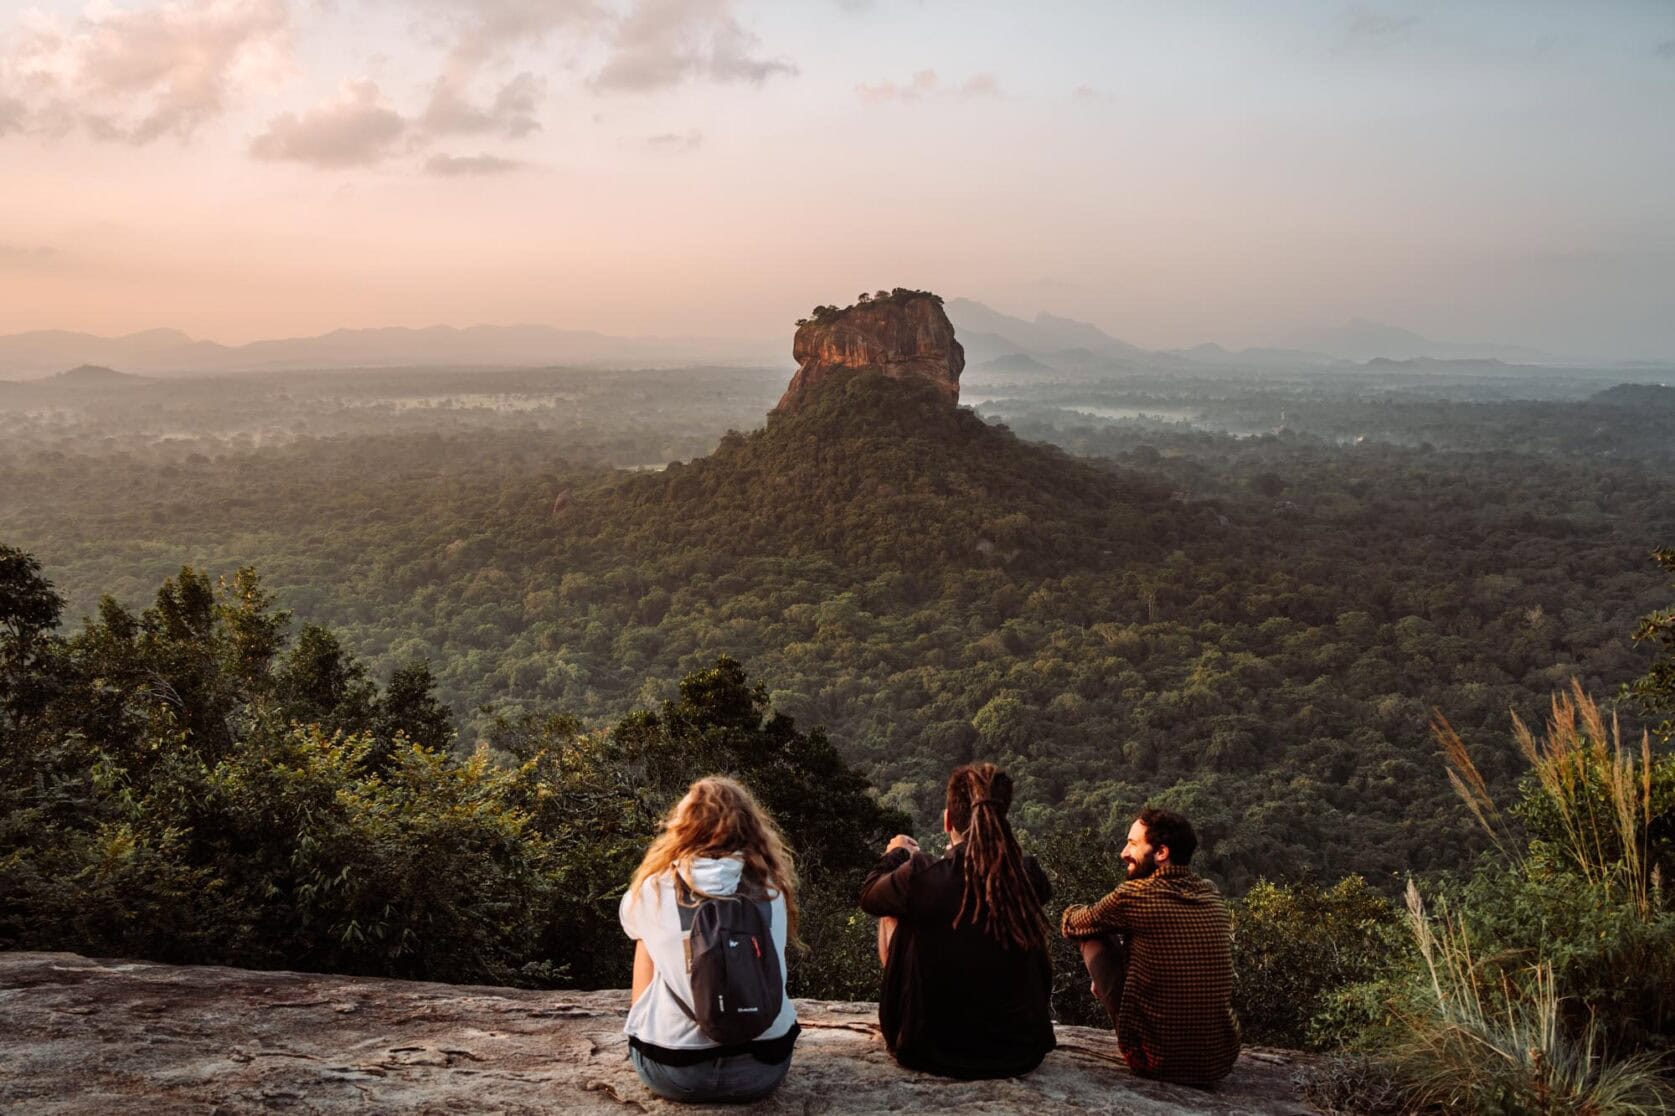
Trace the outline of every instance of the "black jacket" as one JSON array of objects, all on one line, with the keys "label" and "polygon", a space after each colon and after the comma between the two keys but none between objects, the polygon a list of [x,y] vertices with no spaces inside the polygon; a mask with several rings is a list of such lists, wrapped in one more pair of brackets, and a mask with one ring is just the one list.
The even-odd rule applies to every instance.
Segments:
[{"label": "black jacket", "polygon": [[[860,898],[861,909],[870,915],[896,917],[899,922],[891,943],[880,1003],[880,1024],[889,1049],[904,1066],[959,1078],[1011,1077],[1032,1071],[1056,1044],[1050,1013],[1051,963],[1045,946],[1025,951],[999,941],[967,918],[954,928],[963,892],[963,852],[957,845],[941,860],[903,849],[887,852],[866,878]],[[1043,904],[1050,896],[1050,884],[1035,859],[1025,856],[1025,868]]]}]

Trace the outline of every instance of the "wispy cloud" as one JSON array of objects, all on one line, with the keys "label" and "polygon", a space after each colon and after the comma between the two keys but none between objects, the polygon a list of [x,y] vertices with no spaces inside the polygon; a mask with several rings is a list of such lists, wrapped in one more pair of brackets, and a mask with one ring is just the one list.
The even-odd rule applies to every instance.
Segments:
[{"label": "wispy cloud", "polygon": [[502,58],[516,48],[539,45],[559,31],[593,34],[609,26],[612,16],[608,8],[594,0],[416,0],[418,6],[443,22],[451,41],[449,52],[452,63],[477,65]]},{"label": "wispy cloud", "polygon": [[648,137],[645,142],[648,147],[654,150],[675,153],[682,153],[694,151],[701,147],[703,140],[702,132],[694,129],[684,133],[664,133]]},{"label": "wispy cloud", "polygon": [[1668,60],[1675,60],[1675,39],[1672,39],[1659,43],[1654,49],[1655,54],[1659,57]]},{"label": "wispy cloud", "polygon": [[609,35],[607,60],[591,82],[601,92],[645,92],[671,87],[690,80],[759,84],[775,76],[794,76],[798,71],[792,62],[763,55],[759,38],[745,28],[733,12],[731,0],[636,0]]},{"label": "wispy cloud", "polygon": [[527,168],[529,164],[522,161],[485,154],[470,156],[456,156],[437,154],[427,159],[423,167],[427,174],[445,177],[474,177],[498,175],[519,171]]},{"label": "wispy cloud", "polygon": [[62,251],[54,247],[46,245],[31,245],[0,242],[0,270],[25,271],[41,270],[55,265],[61,261],[64,255]]},{"label": "wispy cloud", "polygon": [[1401,39],[1419,23],[1419,17],[1410,15],[1395,15],[1368,8],[1355,8],[1349,12],[1340,46],[1343,50],[1383,47]]},{"label": "wispy cloud", "polygon": [[1096,87],[1083,83],[1074,87],[1071,92],[1073,99],[1085,102],[1103,102],[1109,100],[1109,96],[1104,92]]},{"label": "wispy cloud", "polygon": [[344,83],[337,97],[303,113],[285,113],[271,120],[266,131],[252,142],[250,150],[257,158],[299,162],[319,167],[338,167],[373,164],[390,155],[409,128],[408,122],[384,102],[378,86],[368,79]]},{"label": "wispy cloud", "polygon": [[856,93],[864,101],[870,103],[909,103],[936,98],[953,99],[973,99],[1000,95],[1000,87],[995,75],[986,72],[973,75],[960,84],[950,84],[943,81],[933,69],[917,71],[907,83],[889,82],[856,85]]},{"label": "wispy cloud", "polygon": [[23,130],[28,119],[28,107],[22,99],[0,95],[0,139],[10,133]]},{"label": "wispy cloud", "polygon": [[595,0],[398,0],[417,5],[442,26],[440,33],[448,49],[440,72],[432,84],[430,100],[417,121],[421,130],[431,135],[471,135],[500,134],[517,139],[540,130],[539,110],[546,93],[546,82],[531,72],[521,72],[491,95],[483,89],[488,73],[563,32],[579,42],[591,40],[610,28],[611,12]]},{"label": "wispy cloud", "polygon": [[464,135],[501,134],[518,139],[541,129],[537,113],[546,93],[546,83],[529,72],[523,72],[504,84],[486,106],[480,106],[468,100],[463,80],[447,72],[434,85],[431,98],[420,120],[423,129],[432,135]]},{"label": "wispy cloud", "polygon": [[60,134],[78,128],[99,139],[144,143],[167,136],[186,137],[222,114],[249,86],[270,84],[291,67],[287,0],[167,0],[135,8],[120,8],[110,3],[91,3],[79,18],[67,21],[30,8],[0,48],[0,135],[11,129]]}]

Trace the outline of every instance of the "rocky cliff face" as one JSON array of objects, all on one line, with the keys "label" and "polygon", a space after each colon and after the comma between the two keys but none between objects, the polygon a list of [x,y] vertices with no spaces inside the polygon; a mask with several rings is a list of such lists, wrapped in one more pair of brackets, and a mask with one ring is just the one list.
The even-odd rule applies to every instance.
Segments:
[{"label": "rocky cliff face", "polygon": [[[0,953],[0,1111],[11,1113],[235,1114],[380,1112],[537,1114],[718,1112],[663,1102],[642,1087],[626,1057],[627,991],[545,992],[307,974],[91,960],[70,954]],[[1229,1079],[1210,1093],[1136,1078],[1117,1057],[1110,1031],[1058,1027],[1058,1047],[1035,1072],[1018,1079],[962,1082],[905,1071],[893,1062],[879,1037],[875,1004],[797,1001],[803,1031],[786,1084],[771,1098],[748,1107],[751,1113],[1022,1113],[1130,1116],[1303,1116],[1316,1111],[1297,1099],[1292,1082],[1299,1055],[1247,1049]]]},{"label": "rocky cliff face", "polygon": [[939,300],[928,294],[917,293],[859,303],[844,310],[832,310],[802,324],[794,337],[793,355],[800,366],[775,410],[781,413],[795,412],[809,393],[832,378],[870,369],[895,379],[919,378],[934,384],[951,406],[958,403],[960,375],[964,367],[964,351]]}]

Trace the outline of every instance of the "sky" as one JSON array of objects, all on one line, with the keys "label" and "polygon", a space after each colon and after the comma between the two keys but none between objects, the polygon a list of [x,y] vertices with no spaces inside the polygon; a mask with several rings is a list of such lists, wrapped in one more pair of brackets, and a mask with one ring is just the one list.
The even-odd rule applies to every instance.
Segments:
[{"label": "sky", "polygon": [[248,0],[0,1],[0,333],[52,328],[113,334],[166,326],[226,343],[355,327],[538,323],[640,336],[776,337],[811,307],[882,287],[921,287],[1031,318],[1038,310],[1090,321],[1137,345],[1274,344],[1360,316],[1445,339],[1523,344],[1570,356],[1675,358],[1675,0],[1451,0],[1369,3],[1185,0],[987,3],[970,0]]}]

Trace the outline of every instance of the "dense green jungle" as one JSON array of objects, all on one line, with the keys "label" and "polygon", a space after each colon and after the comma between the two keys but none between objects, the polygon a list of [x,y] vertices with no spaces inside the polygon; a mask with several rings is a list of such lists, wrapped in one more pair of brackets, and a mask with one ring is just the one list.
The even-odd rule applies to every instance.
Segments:
[{"label": "dense green jungle", "polygon": [[[758,790],[798,851],[805,917],[791,977],[797,994],[868,999],[876,989],[870,922],[853,909],[858,880],[891,832],[934,833],[946,771],[973,757],[998,761],[1018,779],[1015,827],[1054,880],[1053,912],[1117,884],[1122,833],[1147,801],[1184,810],[1204,837],[1195,865],[1234,898],[1236,1002],[1247,1040],[1330,1049],[1305,1090],[1326,1111],[1667,1111],[1675,1031],[1675,916],[1664,893],[1675,864],[1675,551],[1670,388],[1599,373],[1433,366],[1279,374],[1139,371],[967,383],[973,409],[871,374],[835,381],[794,414],[764,416],[784,378],[761,370],[421,370],[147,381],[95,372],[0,388],[0,947],[541,986],[620,986],[630,960],[614,906],[661,813],[697,774],[730,770]],[[1063,1021],[1098,1021],[1075,955],[1057,945],[1055,1008]]]},{"label": "dense green jungle", "polygon": [[[930,825],[948,766],[979,753],[1007,765],[1021,781],[1020,825],[1040,833],[1086,828],[1110,838],[1144,800],[1171,802],[1199,818],[1218,878],[1237,891],[1261,877],[1357,871],[1390,885],[1398,873],[1458,866],[1477,848],[1438,766],[1426,725],[1439,709],[1474,740],[1492,782],[1517,774],[1508,711],[1534,719],[1572,676],[1606,699],[1648,666],[1630,639],[1636,621],[1668,598],[1649,552],[1675,536],[1675,484],[1665,423],[1654,407],[1613,406],[1597,382],[1548,376],[1512,400],[1506,370],[1456,374],[1458,400],[1448,398],[1448,370],[1398,375],[1382,389],[1361,374],[1207,379],[1153,375],[1017,387],[980,409],[1017,432],[864,383],[796,421],[761,422],[782,379],[756,370],[346,373],[75,385],[12,384],[0,460],[0,538],[39,557],[77,619],[106,593],[137,607],[184,564],[220,575],[251,564],[297,621],[325,624],[379,676],[424,659],[471,743],[497,713],[558,711],[595,725],[672,696],[674,680],[726,653],[764,682],[775,710],[824,729],[892,807]],[[1143,418],[1171,407],[1199,420]]]}]

